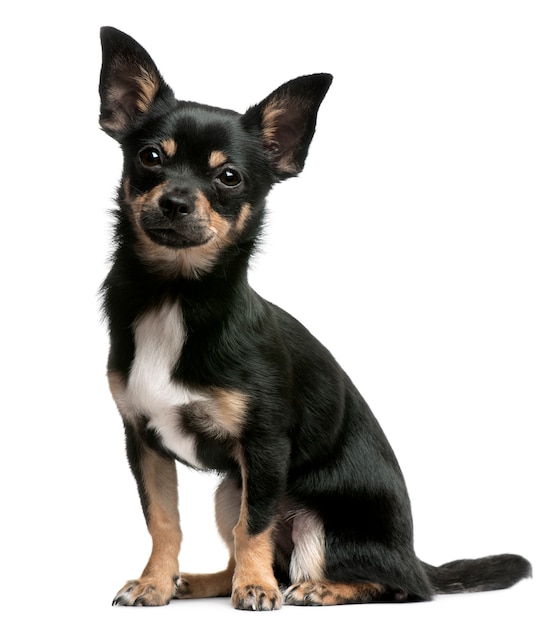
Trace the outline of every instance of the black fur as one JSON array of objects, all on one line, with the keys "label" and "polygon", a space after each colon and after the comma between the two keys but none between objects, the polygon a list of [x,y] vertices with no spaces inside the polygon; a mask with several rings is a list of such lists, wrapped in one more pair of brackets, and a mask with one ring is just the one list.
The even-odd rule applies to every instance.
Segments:
[{"label": "black fur", "polygon": [[[350,583],[371,582],[384,586],[383,600],[427,600],[434,594],[508,587],[531,573],[529,563],[520,557],[508,555],[448,564],[438,568],[423,564],[414,553],[411,508],[403,476],[393,452],[371,410],[335,359],[297,320],[253,291],[247,281],[248,264],[262,229],[267,194],[275,183],[301,172],[315,128],[317,110],[331,82],[330,75],[320,74],[291,81],[242,115],[232,111],[176,100],[148,54],[131,38],[108,27],[102,33],[104,60],[100,83],[102,128],[121,143],[124,161],[115,230],[113,265],[102,289],[111,342],[108,370],[128,382],[136,354],[135,329],[139,317],[165,303],[178,303],[186,338],[172,373],[172,380],[200,393],[207,389],[238,390],[248,399],[238,435],[214,435],[206,428],[211,418],[195,403],[181,408],[181,429],[194,437],[196,454],[203,466],[222,473],[247,490],[248,534],[255,536],[277,521],[282,534],[276,541],[275,571],[286,585],[290,582],[287,567],[291,556],[286,519],[278,520],[280,510],[312,510],[323,523],[325,534],[325,580]],[[193,223],[199,192],[215,215],[239,230],[237,235],[223,241],[209,263],[181,272],[168,262],[156,264],[156,251],[203,250],[205,231]],[[149,423],[150,415],[125,420],[130,464],[137,478],[147,520],[151,496],[146,491],[140,455],[148,448],[164,458],[179,458]],[[154,208],[134,219],[134,207],[153,190],[164,183]],[[207,167],[212,154],[225,153],[227,171]],[[162,141],[173,139],[178,147],[160,158]],[[151,259],[141,246],[144,234],[155,252]],[[234,187],[220,181],[239,175],[241,182]],[[249,214],[239,226],[241,211]],[[242,468],[250,480],[244,486]],[[143,154],[153,146],[158,152]]]}]

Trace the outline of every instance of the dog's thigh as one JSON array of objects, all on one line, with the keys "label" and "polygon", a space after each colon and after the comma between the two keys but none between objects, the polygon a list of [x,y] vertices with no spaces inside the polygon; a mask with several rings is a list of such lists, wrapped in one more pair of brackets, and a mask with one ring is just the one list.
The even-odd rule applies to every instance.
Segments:
[{"label": "dog's thigh", "polygon": [[232,580],[235,568],[233,529],[239,518],[241,502],[241,490],[233,480],[225,478],[217,489],[215,496],[216,521],[218,530],[229,551],[229,561],[226,569],[219,572],[207,574],[199,574],[181,573],[177,586],[175,597],[181,599],[185,599],[230,596],[232,588]]},{"label": "dog's thigh", "polygon": [[233,531],[239,519],[241,506],[242,489],[232,478],[225,478],[219,485],[215,495],[215,508],[216,522],[219,533],[228,548],[230,555],[234,555],[234,538]]}]

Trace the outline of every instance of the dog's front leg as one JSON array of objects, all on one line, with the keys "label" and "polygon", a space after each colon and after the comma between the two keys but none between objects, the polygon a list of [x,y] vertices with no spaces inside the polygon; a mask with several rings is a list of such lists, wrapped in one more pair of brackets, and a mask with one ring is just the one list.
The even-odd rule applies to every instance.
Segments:
[{"label": "dog's front leg", "polygon": [[155,451],[144,442],[133,426],[126,425],[127,448],[130,465],[137,482],[148,529],[152,539],[152,550],[150,558],[140,578],[129,582],[119,591],[114,600],[114,604],[140,606],[158,606],[167,604],[174,594],[179,577],[178,557],[182,536],[179,523],[177,488],[177,478],[175,462]]},{"label": "dog's front leg", "polygon": [[276,454],[267,455],[261,450],[250,451],[243,446],[238,455],[241,468],[242,487],[241,504],[239,519],[233,531],[235,548],[235,568],[232,587],[232,603],[235,608],[250,610],[267,610],[280,609],[282,602],[282,596],[275,578],[273,569],[274,553],[274,533],[276,518],[277,502],[284,488],[285,476],[283,471],[288,455],[284,448],[283,454],[277,455],[281,462],[274,467],[270,460]]}]

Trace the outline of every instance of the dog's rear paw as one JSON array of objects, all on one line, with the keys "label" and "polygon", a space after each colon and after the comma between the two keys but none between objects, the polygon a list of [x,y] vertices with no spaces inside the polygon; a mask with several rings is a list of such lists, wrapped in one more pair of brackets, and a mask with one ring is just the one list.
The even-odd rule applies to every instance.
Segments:
[{"label": "dog's rear paw", "polygon": [[282,597],[278,587],[265,587],[253,584],[235,587],[232,593],[232,603],[234,608],[242,610],[263,611],[275,610],[281,608],[282,602]]},{"label": "dog's rear paw", "polygon": [[284,593],[284,604],[292,605],[315,606],[360,603],[371,602],[384,596],[385,588],[379,584],[369,583],[342,583],[305,581],[291,586]]},{"label": "dog's rear paw", "polygon": [[168,604],[174,594],[175,588],[175,582],[172,580],[166,583],[153,578],[140,578],[142,579],[128,581],[117,594],[113,601],[112,605],[133,606],[162,606]]},{"label": "dog's rear paw", "polygon": [[326,596],[330,595],[324,584],[306,583],[299,583],[294,585],[293,585],[284,592],[284,602],[289,605],[319,606],[324,604]]}]

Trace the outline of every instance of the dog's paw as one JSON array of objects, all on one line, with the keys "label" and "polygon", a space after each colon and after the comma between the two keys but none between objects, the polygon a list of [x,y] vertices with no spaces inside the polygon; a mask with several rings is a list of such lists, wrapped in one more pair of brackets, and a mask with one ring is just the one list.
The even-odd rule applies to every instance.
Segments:
[{"label": "dog's paw", "polygon": [[295,584],[288,588],[284,593],[284,603],[288,605],[309,606],[320,606],[324,604],[327,597],[330,593],[324,584],[320,584],[309,582]]},{"label": "dog's paw", "polygon": [[176,582],[171,579],[165,582],[152,578],[142,578],[140,579],[128,581],[116,595],[113,601],[112,605],[133,606],[162,606],[168,604],[174,594],[176,587]]},{"label": "dog's paw", "polygon": [[315,606],[327,606],[340,604],[367,603],[383,597],[386,590],[382,585],[371,583],[342,583],[305,581],[291,586],[284,593],[284,603],[290,605]]},{"label": "dog's paw", "polygon": [[278,587],[267,587],[260,585],[252,584],[250,585],[237,586],[233,588],[232,595],[232,603],[234,608],[242,610],[263,611],[276,610],[282,607],[282,596]]}]

